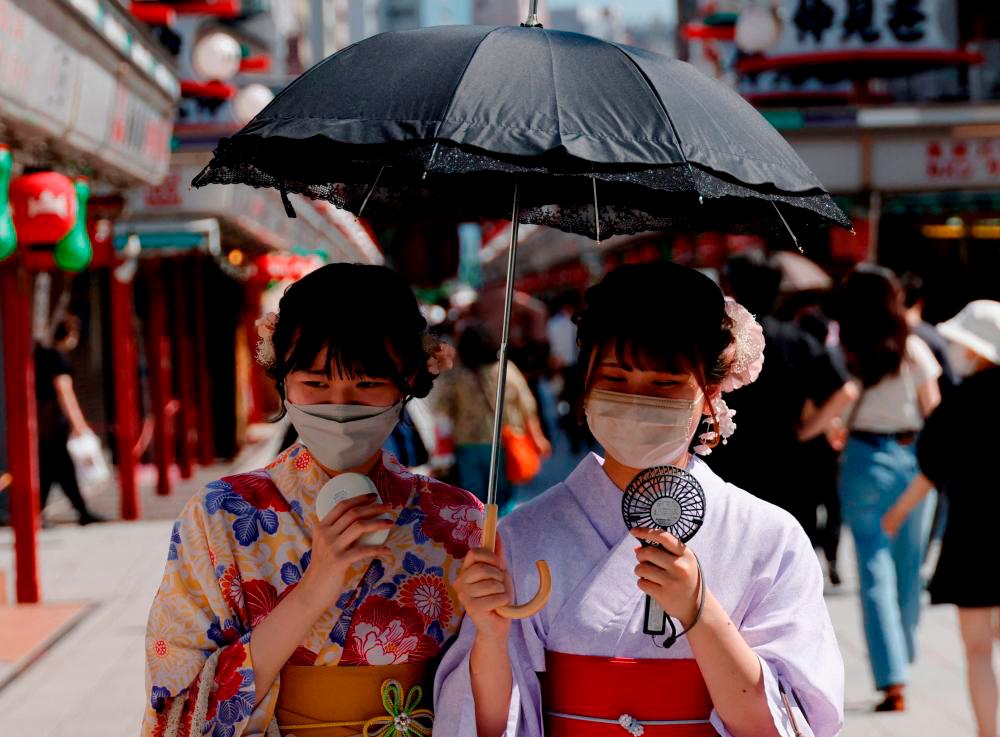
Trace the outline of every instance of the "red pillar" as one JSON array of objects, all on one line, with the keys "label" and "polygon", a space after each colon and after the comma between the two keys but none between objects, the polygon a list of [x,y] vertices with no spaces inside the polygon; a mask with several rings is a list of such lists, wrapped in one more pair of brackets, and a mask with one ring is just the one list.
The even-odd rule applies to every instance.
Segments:
[{"label": "red pillar", "polygon": [[14,259],[0,268],[0,302],[3,319],[4,361],[7,419],[7,441],[12,482],[9,488],[11,521],[15,539],[16,595],[18,603],[36,603],[40,599],[36,532],[39,521],[38,433],[35,397],[35,380],[32,332],[32,298],[31,281],[27,272]]},{"label": "red pillar", "polygon": [[157,468],[157,481],[156,494],[169,495],[172,490],[170,471],[174,461],[175,439],[173,429],[175,407],[172,397],[172,372],[169,337],[167,327],[167,294],[163,272],[164,263],[153,263],[147,273],[149,285],[148,296],[149,300],[148,337],[150,390],[154,422],[154,452]]},{"label": "red pillar", "polygon": [[172,293],[177,296],[175,303],[175,335],[178,397],[180,404],[178,419],[178,461],[181,477],[185,479],[191,479],[197,454],[197,421],[195,407],[196,400],[194,358],[194,342],[191,330],[189,300],[191,281],[191,262],[189,258],[177,262],[173,275]]},{"label": "red pillar", "polygon": [[116,421],[116,436],[118,456],[118,473],[120,489],[120,516],[126,520],[138,520],[141,515],[140,503],[137,489],[136,472],[137,457],[136,450],[140,433],[138,414],[138,364],[134,325],[134,305],[132,280],[121,281],[113,268],[111,282],[111,321]]},{"label": "red pillar", "polygon": [[207,317],[206,302],[205,258],[198,256],[195,261],[193,286],[194,306],[195,357],[196,375],[201,377],[197,384],[198,409],[197,416],[198,461],[203,466],[211,465],[215,461],[214,428],[212,410],[212,374],[208,359]]}]

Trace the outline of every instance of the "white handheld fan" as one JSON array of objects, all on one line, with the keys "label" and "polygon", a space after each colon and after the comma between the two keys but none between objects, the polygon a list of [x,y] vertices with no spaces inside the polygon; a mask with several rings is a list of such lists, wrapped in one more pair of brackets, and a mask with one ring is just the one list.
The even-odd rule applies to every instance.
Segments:
[{"label": "white handheld fan", "polygon": [[[625,523],[629,529],[640,528],[664,530],[686,544],[701,528],[705,515],[706,503],[704,491],[695,477],[683,469],[672,466],[660,466],[644,470],[633,479],[624,492],[622,502],[622,512]],[[665,634],[669,618],[667,614],[652,597],[646,596],[644,634],[659,635]],[[664,646],[669,647],[679,637],[670,621],[672,633]],[[642,540],[641,545],[660,546]],[[702,599],[705,593],[702,585]]]}]

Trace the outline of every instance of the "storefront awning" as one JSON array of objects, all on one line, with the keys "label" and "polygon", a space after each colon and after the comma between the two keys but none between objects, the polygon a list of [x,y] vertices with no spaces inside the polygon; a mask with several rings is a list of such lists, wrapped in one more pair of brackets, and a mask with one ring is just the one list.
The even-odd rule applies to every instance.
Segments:
[{"label": "storefront awning", "polygon": [[0,0],[0,123],[3,127],[3,141],[31,156],[45,149],[114,184],[154,183],[161,179],[168,166],[171,135],[179,84],[173,72],[171,60],[155,39],[138,25],[117,0]]},{"label": "storefront awning", "polygon": [[177,156],[167,175],[159,185],[135,190],[128,193],[120,231],[146,229],[155,222],[212,219],[219,221],[224,246],[247,249],[288,250],[298,246],[324,250],[331,261],[378,263],[383,261],[382,253],[363,227],[350,214],[338,210],[328,203],[317,203],[291,194],[297,217],[293,219],[288,217],[276,192],[240,185],[213,185],[196,190],[190,187],[190,181],[202,167],[207,154]]}]

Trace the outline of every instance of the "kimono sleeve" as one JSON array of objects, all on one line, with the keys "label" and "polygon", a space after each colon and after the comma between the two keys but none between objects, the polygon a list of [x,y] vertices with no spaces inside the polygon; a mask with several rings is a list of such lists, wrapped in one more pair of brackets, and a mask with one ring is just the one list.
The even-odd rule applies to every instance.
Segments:
[{"label": "kimono sleeve", "polygon": [[[540,625],[537,614],[528,619],[512,620],[508,644],[513,680],[505,737],[543,737],[543,721],[541,689],[537,673],[545,670],[545,649],[541,635],[537,629]],[[477,731],[475,708],[471,682],[470,657],[476,634],[475,624],[466,616],[456,641],[446,652],[436,673],[434,694],[435,714],[434,737],[476,737]]]},{"label": "kimono sleeve", "polygon": [[[785,737],[793,737],[795,731],[782,695],[786,695],[796,725],[804,736],[831,737],[838,734],[843,724],[844,682],[843,662],[823,596],[823,579],[818,561],[803,530],[789,517],[775,541],[773,557],[768,560],[753,588],[750,605],[739,627],[741,634],[761,661],[769,707],[779,733]],[[722,737],[730,737],[717,714],[713,713],[712,722]]]},{"label": "kimono sleeve", "polygon": [[244,609],[242,587],[229,540],[223,526],[213,527],[206,513],[202,494],[191,500],[172,529],[165,574],[149,614],[146,636],[146,686],[148,699],[141,733],[142,737],[254,737],[265,734],[273,715],[278,689],[277,681],[257,706],[250,629]]}]

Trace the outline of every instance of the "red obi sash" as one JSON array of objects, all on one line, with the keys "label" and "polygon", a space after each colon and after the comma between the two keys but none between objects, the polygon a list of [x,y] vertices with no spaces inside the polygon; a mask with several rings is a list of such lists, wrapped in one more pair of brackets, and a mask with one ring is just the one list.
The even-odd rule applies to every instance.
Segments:
[{"label": "red obi sash", "polygon": [[545,714],[545,733],[547,737],[628,737],[629,732],[619,721],[631,718],[641,725],[644,737],[716,737],[716,732],[708,721],[712,708],[712,702],[696,661],[692,659],[627,659],[574,655],[546,651],[546,670],[542,678],[542,695]]}]

